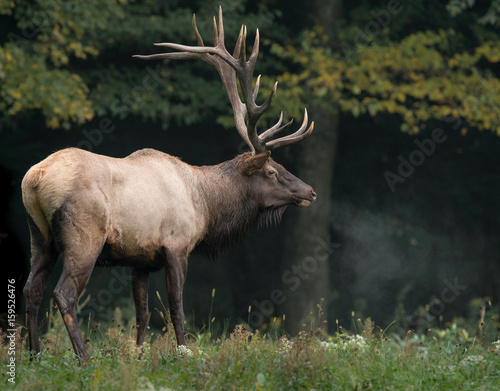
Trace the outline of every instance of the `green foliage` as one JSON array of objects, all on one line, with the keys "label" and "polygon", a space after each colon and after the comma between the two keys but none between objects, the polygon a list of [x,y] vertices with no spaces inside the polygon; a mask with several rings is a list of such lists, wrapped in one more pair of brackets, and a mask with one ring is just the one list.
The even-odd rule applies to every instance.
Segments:
[{"label": "green foliage", "polygon": [[[29,361],[25,342],[20,327],[16,337],[16,384],[8,384],[4,375],[0,383],[5,388],[22,390],[29,389],[71,390],[76,389],[121,390],[232,389],[280,390],[335,389],[411,389],[428,390],[443,389],[486,390],[495,388],[500,374],[500,342],[482,341],[464,334],[464,330],[450,329],[431,331],[424,335],[417,335],[410,331],[403,337],[391,336],[375,327],[368,318],[361,324],[359,332],[350,333],[341,330],[329,336],[318,337],[314,330],[300,332],[295,338],[272,339],[257,332],[251,332],[238,325],[233,332],[213,342],[201,343],[197,340],[189,339],[187,349],[176,348],[172,331],[162,334],[147,335],[142,356],[134,346],[134,328],[115,325],[105,331],[100,325],[89,329],[88,345],[90,352],[90,361],[84,366],[78,366],[68,341],[61,341],[61,333],[67,334],[60,321],[42,339],[43,350],[38,361]],[[1,350],[0,363],[5,366],[8,357],[5,348]]]},{"label": "green foliage", "polygon": [[[351,332],[337,324],[336,331],[331,334],[324,333],[322,301],[317,307],[317,319],[311,312],[311,323],[290,340],[287,336],[273,336],[249,330],[243,325],[237,325],[231,333],[225,331],[217,340],[211,333],[210,325],[204,332],[188,333],[187,346],[177,347],[172,324],[168,317],[163,332],[147,333],[142,351],[135,346],[135,326],[132,316],[128,322],[117,307],[110,325],[92,324],[82,326],[90,356],[88,364],[79,366],[74,354],[63,322],[56,307],[52,305],[44,320],[48,325],[48,333],[41,338],[40,360],[30,361],[22,326],[15,333],[16,380],[14,385],[8,384],[11,389],[42,389],[61,390],[84,389],[109,390],[243,389],[253,388],[257,390],[360,389],[415,389],[424,390],[447,389],[493,389],[500,375],[500,342],[494,322],[499,320],[495,311],[485,325],[485,312],[481,314],[477,330],[460,327],[454,324],[447,328],[430,328],[419,334],[412,329],[399,334],[390,332],[391,326],[381,330],[371,318],[352,320]],[[0,365],[6,365],[10,357],[6,348],[0,352]],[[3,344],[12,342],[3,332],[0,337]],[[6,387],[7,379],[5,375],[0,382],[0,386]],[[165,307],[163,317],[168,315]]]},{"label": "green foliage", "polygon": [[478,19],[479,24],[489,24],[493,25],[497,24],[500,19],[500,0],[492,0],[488,1],[476,2],[476,0],[450,0],[446,7],[452,16],[456,16],[462,13],[471,9],[478,8],[486,8],[481,10],[481,15]]},{"label": "green foliage", "polygon": [[98,40],[100,33],[106,29],[110,20],[123,18],[124,12],[122,6],[126,1],[107,0],[103,1],[91,0],[84,3],[80,2],[63,2],[56,0],[51,0],[37,3],[21,1],[16,2],[15,14],[17,21],[17,26],[24,34],[24,39],[36,34],[33,50],[44,54],[51,63],[56,67],[68,64],[72,56],[79,59],[85,59],[89,56],[96,56],[99,52],[100,45]]},{"label": "green foliage", "polygon": [[15,6],[15,2],[14,1],[6,0],[1,0],[0,3],[0,15],[12,15],[12,11]]},{"label": "green foliage", "polygon": [[[208,115],[227,112],[230,108],[215,72],[208,71],[205,64],[189,62],[177,63],[144,62],[131,58],[133,54],[156,51],[152,42],[171,41],[192,44],[191,11],[179,7],[176,0],[166,2],[157,0],[143,1],[110,0],[85,2],[52,0],[40,2],[0,0],[0,12],[6,22],[0,29],[3,39],[0,44],[0,112],[14,119],[22,112],[40,110],[48,128],[69,128],[75,124],[82,124],[97,115],[123,119],[133,114],[144,120],[159,121],[165,128],[173,118],[178,123],[190,125],[199,122]],[[246,1],[238,0],[222,6],[229,16],[225,23],[229,46],[235,38],[244,12],[246,21],[264,28],[272,24],[276,12],[262,9],[255,13],[246,11]],[[198,11],[198,24],[201,31],[210,42],[212,15],[216,14],[216,5],[205,3]],[[161,71],[157,73],[158,64],[161,64]]]},{"label": "green foliage", "polygon": [[366,113],[373,117],[381,113],[400,116],[402,130],[416,133],[431,120],[444,120],[450,122],[465,122],[467,127],[490,130],[500,135],[500,81],[492,70],[500,60],[500,50],[494,41],[485,41],[472,48],[458,52],[452,49],[460,38],[454,30],[424,31],[408,35],[399,42],[377,42],[364,46],[354,46],[343,43],[341,53],[330,50],[329,37],[319,28],[302,35],[299,47],[274,45],[273,50],[276,55],[291,60],[300,67],[298,72],[286,72],[278,78],[286,87],[280,98],[289,101],[300,101],[350,113],[355,117]]},{"label": "green foliage", "polygon": [[94,107],[88,98],[89,88],[81,75],[69,66],[70,60],[86,60],[89,56],[96,57],[100,51],[99,33],[105,30],[109,20],[123,17],[123,5],[116,1],[64,2],[53,0],[41,2],[31,2],[23,1],[11,2],[1,1],[0,12],[14,18],[16,29],[12,31],[5,31],[5,40],[0,49],[0,88],[1,92],[0,111],[15,117],[20,111],[37,109],[41,111],[49,128],[63,127],[67,129],[74,123],[80,124],[91,119],[94,115]]},{"label": "green foliage", "polygon": [[8,43],[4,47],[0,47],[0,111],[14,117],[23,110],[40,109],[48,126],[53,128],[60,127],[69,128],[71,122],[82,123],[93,118],[93,110],[91,102],[87,99],[88,87],[80,76],[65,69],[50,69],[45,61],[43,56],[30,54],[23,49]]},{"label": "green foliage", "polygon": [[[229,107],[216,75],[201,64],[171,62],[164,64],[153,83],[145,80],[158,63],[146,64],[130,58],[133,53],[153,51],[152,42],[164,40],[190,43],[190,12],[178,7],[177,2],[111,0],[86,2],[54,0],[39,2],[0,0],[0,13],[7,22],[3,28],[4,40],[0,47],[0,112],[14,118],[25,110],[40,110],[49,128],[68,127],[88,121],[96,115],[123,119],[131,114],[146,120],[160,121],[165,128],[173,118],[179,124],[195,124],[207,117],[229,112]],[[404,11],[395,15],[381,31],[358,27],[359,23],[374,23],[372,11],[383,12],[367,5],[360,6],[351,12],[354,19],[340,30],[334,42],[329,32],[316,28],[306,31],[285,45],[272,44],[272,56],[263,58],[263,68],[279,71],[280,90],[275,108],[285,107],[289,114],[300,117],[303,106],[319,106],[350,113],[354,116],[387,114],[400,117],[402,130],[416,133],[433,119],[465,124],[462,128],[470,127],[500,133],[500,83],[495,70],[500,58],[496,31],[474,30],[474,23],[484,26],[495,22],[500,2],[492,1],[487,7],[477,5],[474,1],[454,0],[448,3],[447,10],[453,17],[462,17],[465,10],[471,8],[479,18],[471,24],[472,39],[459,31],[451,22],[441,28],[404,33],[398,26],[405,13],[417,13],[418,5],[402,7]],[[264,48],[276,39],[283,41],[289,36],[284,28],[272,24],[281,12],[262,7],[256,13],[248,12],[245,0],[223,4],[226,14],[226,36],[235,38],[244,13],[251,32],[258,26],[265,33]],[[216,7],[212,3],[198,10],[199,29],[207,39],[211,36],[211,19]],[[218,122],[227,127],[232,127],[232,115],[220,116]],[[263,80],[262,93],[269,92],[274,81],[271,77]],[[388,33],[392,27],[398,36]],[[277,116],[278,109],[268,115]]]}]

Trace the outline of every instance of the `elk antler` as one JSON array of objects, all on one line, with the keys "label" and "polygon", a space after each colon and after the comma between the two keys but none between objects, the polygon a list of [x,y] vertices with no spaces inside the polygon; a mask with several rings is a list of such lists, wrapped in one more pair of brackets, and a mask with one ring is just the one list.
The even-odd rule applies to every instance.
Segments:
[{"label": "elk antler", "polygon": [[[136,55],[132,57],[150,60],[155,59],[199,59],[209,64],[217,70],[230,100],[234,114],[237,131],[250,148],[254,154],[296,143],[308,137],[313,132],[314,122],[307,129],[308,119],[307,110],[305,110],[303,122],[299,129],[292,134],[272,140],[274,136],[292,124],[292,120],[282,126],[283,112],[276,124],[259,135],[257,131],[257,122],[264,113],[270,106],[275,96],[278,82],[275,83],[270,94],[262,105],[257,105],[255,101],[257,97],[260,83],[260,74],[258,77],[254,88],[252,88],[253,73],[259,50],[259,31],[257,30],[253,48],[250,57],[246,61],[246,37],[247,31],[246,26],[242,25],[233,54],[232,56],[225,47],[222,7],[219,7],[218,27],[214,16],[213,23],[214,46],[204,46],[203,40],[197,28],[195,15],[193,13],[192,26],[199,46],[189,46],[173,43],[156,43],[155,45],[174,49],[180,52],[176,52],[147,55]],[[243,97],[243,102],[239,96],[236,79],[238,78]]]}]

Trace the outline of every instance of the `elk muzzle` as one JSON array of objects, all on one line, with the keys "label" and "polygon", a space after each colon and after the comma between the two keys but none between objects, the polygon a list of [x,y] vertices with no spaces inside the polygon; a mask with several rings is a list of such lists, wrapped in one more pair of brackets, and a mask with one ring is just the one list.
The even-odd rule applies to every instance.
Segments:
[{"label": "elk muzzle", "polygon": [[295,196],[295,201],[296,205],[302,207],[306,207],[316,200],[317,196],[317,195],[311,186],[307,191],[304,196]]}]

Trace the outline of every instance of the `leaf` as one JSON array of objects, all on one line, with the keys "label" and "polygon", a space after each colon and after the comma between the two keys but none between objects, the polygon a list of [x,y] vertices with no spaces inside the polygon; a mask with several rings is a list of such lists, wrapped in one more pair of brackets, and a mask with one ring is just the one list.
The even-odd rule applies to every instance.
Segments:
[{"label": "leaf", "polygon": [[372,117],[376,115],[377,113],[377,104],[373,103],[369,103],[367,106],[368,111]]},{"label": "leaf", "polygon": [[352,114],[355,118],[359,117],[360,114],[360,110],[358,106],[354,106],[351,108],[351,112]]}]

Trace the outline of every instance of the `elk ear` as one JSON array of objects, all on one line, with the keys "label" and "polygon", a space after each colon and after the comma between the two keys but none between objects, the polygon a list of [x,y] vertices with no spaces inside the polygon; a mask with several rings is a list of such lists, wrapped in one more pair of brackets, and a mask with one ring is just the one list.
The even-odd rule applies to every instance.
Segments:
[{"label": "elk ear", "polygon": [[243,170],[246,175],[249,175],[256,171],[260,170],[263,167],[270,157],[271,153],[271,151],[266,151],[259,154],[249,156],[244,162],[244,170]]}]

